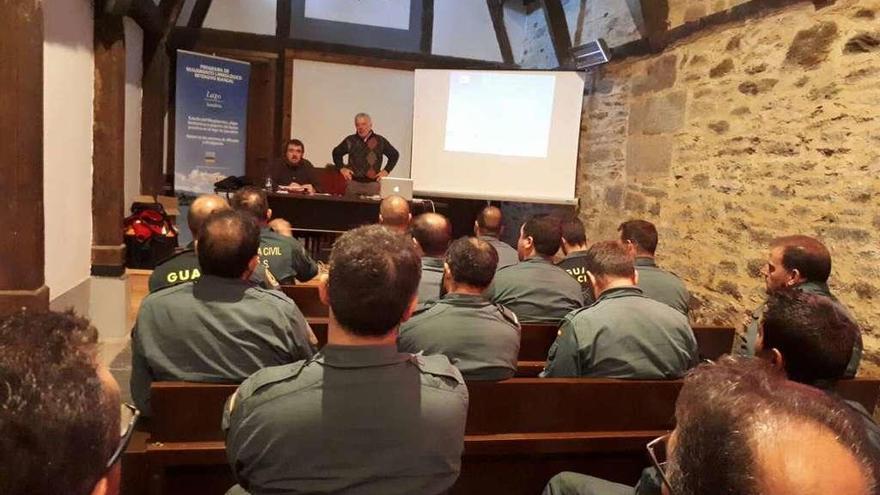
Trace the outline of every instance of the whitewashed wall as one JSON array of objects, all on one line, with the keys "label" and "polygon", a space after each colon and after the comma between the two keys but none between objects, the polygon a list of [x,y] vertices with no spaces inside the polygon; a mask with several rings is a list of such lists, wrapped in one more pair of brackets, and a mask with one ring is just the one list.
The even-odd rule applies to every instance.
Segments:
[{"label": "whitewashed wall", "polygon": [[140,169],[141,153],[140,149],[142,104],[143,42],[143,30],[131,18],[125,18],[126,76],[125,99],[125,149],[124,202],[126,216],[134,197],[140,193]]}]

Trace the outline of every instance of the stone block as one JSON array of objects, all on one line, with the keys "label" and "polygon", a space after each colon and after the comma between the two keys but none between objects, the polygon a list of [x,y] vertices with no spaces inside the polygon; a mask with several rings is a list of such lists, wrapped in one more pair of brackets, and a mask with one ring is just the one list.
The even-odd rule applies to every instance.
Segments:
[{"label": "stone block", "polygon": [[655,97],[638,100],[632,104],[629,119],[629,134],[659,134],[675,132],[683,128],[685,121],[685,110],[687,98],[687,92],[682,90]]},{"label": "stone block", "polygon": [[847,54],[867,53],[880,50],[880,33],[861,33],[849,39],[845,44],[843,52]]},{"label": "stone block", "polygon": [[677,55],[667,55],[648,65],[644,76],[635,77],[632,86],[632,91],[633,95],[638,96],[649,92],[653,92],[673,87],[675,83],[677,75]]},{"label": "stone block", "polygon": [[627,143],[627,153],[626,170],[628,177],[654,177],[667,175],[671,168],[673,139],[669,136],[632,136]]},{"label": "stone block", "polygon": [[798,32],[790,45],[786,55],[786,62],[806,68],[814,68],[826,60],[832,44],[838,37],[838,26],[835,22],[826,21],[817,24],[811,28]]},{"label": "stone block", "polygon": [[712,68],[709,73],[710,78],[719,78],[724,76],[732,72],[735,66],[732,59],[729,58],[724,60],[717,65]]}]

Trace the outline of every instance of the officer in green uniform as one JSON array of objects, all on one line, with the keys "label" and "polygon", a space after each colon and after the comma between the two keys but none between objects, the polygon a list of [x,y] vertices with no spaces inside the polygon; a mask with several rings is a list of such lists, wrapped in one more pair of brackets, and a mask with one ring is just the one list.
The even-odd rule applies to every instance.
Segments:
[{"label": "officer in green uniform", "polygon": [[397,348],[402,352],[423,352],[428,355],[441,354],[447,356],[467,380],[502,380],[512,377],[516,372],[520,341],[520,327],[515,314],[500,305],[490,303],[481,295],[492,281],[497,263],[497,254],[490,244],[476,238],[463,237],[453,242],[446,255],[445,270],[445,281],[446,293],[441,300],[422,305],[410,320],[401,326]]},{"label": "officer in green uniform", "polygon": [[519,263],[518,251],[499,238],[504,232],[502,211],[497,207],[493,206],[487,206],[480,211],[474,225],[474,233],[478,238],[487,242],[495,248],[499,258],[498,265],[496,270]]},{"label": "officer in green uniform", "polygon": [[398,352],[396,345],[397,327],[409,318],[415,306],[420,270],[419,256],[410,240],[376,224],[348,231],[337,240],[331,254],[328,280],[320,285],[320,296],[331,308],[327,344],[313,359],[261,370],[245,381],[226,404],[223,423],[228,458],[238,485],[227,493],[321,493],[442,494],[458,479],[468,402],[467,389],[459,371],[442,355],[428,356]]},{"label": "officer in green uniform", "polygon": [[427,213],[417,216],[412,225],[412,237],[421,255],[422,272],[418,292],[418,302],[421,304],[436,300],[440,297],[444,268],[444,258],[451,239],[451,225],[446,217],[435,213]]},{"label": "officer in green uniform", "polygon": [[[765,280],[765,289],[768,294],[787,288],[794,288],[804,292],[829,298],[838,310],[855,323],[855,319],[850,312],[831,292],[826,280],[830,277],[832,263],[830,253],[825,245],[816,239],[806,236],[795,235],[777,238],[771,242],[768,260],[762,269],[762,274]],[[765,309],[763,304],[752,313],[747,321],[744,334],[739,335],[738,343],[735,350],[739,355],[754,356],[760,318]],[[852,377],[857,373],[863,348],[861,332],[859,331],[845,376]]]},{"label": "officer in green uniform", "polygon": [[658,267],[655,260],[655,254],[658,243],[658,233],[656,227],[651,223],[644,220],[631,220],[623,223],[618,227],[621,242],[628,246],[635,256],[635,264],[639,277],[638,285],[646,296],[670,306],[687,316],[689,312],[690,294],[681,279],[674,274]]},{"label": "officer in green uniform", "polygon": [[593,289],[587,275],[587,264],[588,260],[587,253],[588,248],[585,229],[583,223],[575,217],[562,222],[561,248],[565,258],[557,262],[557,266],[564,270],[580,284],[584,295],[584,305],[589,307],[594,301]]},{"label": "officer in green uniform", "polygon": [[250,213],[258,220],[261,228],[260,236],[261,240],[259,252],[261,262],[281,284],[292,284],[297,280],[303,282],[310,280],[316,276],[318,272],[317,264],[308,254],[302,244],[290,235],[283,235],[269,228],[268,223],[272,213],[268,206],[268,201],[265,191],[252,187],[245,187],[236,192],[233,196],[231,201],[233,209]]},{"label": "officer in green uniform", "polygon": [[176,285],[150,294],[143,300],[132,336],[132,367],[131,390],[135,403],[145,414],[149,414],[149,391],[151,381],[239,382],[263,367],[294,362],[312,355],[312,333],[304,317],[293,302],[281,292],[262,289],[246,281],[258,263],[259,228],[249,215],[231,211],[214,213],[206,222],[199,236],[199,261],[204,273],[195,281]]},{"label": "officer in green uniform", "polygon": [[[148,281],[149,292],[154,292],[162,288],[194,280],[200,277],[201,270],[195,250],[195,240],[183,250],[161,261],[154,269]],[[202,225],[211,214],[215,212],[229,210],[229,206],[225,199],[217,195],[202,195],[195,199],[190,206],[187,217],[188,226],[192,234],[193,239],[197,239]],[[253,273],[250,281],[267,289],[274,289],[278,287],[278,283],[270,272],[261,265]]]},{"label": "officer in green uniform", "polygon": [[549,215],[542,214],[533,216],[522,226],[518,243],[518,253],[521,261],[498,271],[492,284],[485,295],[494,303],[503,305],[514,312],[521,323],[544,323],[555,324],[562,320],[568,313],[583,306],[584,300],[580,284],[552,262],[552,258],[559,249],[561,239],[560,224],[559,220]]},{"label": "officer in green uniform", "polygon": [[569,314],[561,325],[559,335],[550,350],[543,377],[596,377],[642,379],[677,379],[698,363],[698,352],[695,337],[684,315],[664,304],[646,297],[637,285],[638,279],[634,269],[632,256],[622,244],[613,241],[595,243],[588,252],[591,261],[589,275],[598,300],[591,306]]}]

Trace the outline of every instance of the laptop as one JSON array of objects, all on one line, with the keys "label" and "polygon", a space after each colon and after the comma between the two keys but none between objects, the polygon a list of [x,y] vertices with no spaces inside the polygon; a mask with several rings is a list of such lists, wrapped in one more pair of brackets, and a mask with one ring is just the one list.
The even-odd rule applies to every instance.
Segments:
[{"label": "laptop", "polygon": [[413,199],[413,179],[386,177],[380,181],[380,196],[382,200],[390,196],[399,196],[409,201]]}]

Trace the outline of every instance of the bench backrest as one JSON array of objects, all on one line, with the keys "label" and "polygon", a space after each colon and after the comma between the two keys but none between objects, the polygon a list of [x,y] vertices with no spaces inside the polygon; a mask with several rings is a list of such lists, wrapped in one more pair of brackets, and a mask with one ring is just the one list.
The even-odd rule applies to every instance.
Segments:
[{"label": "bench backrest", "polygon": [[[505,433],[527,433],[658,430],[671,428],[675,401],[681,386],[681,380],[667,381],[623,380],[587,378],[562,379],[516,378],[500,382],[468,382],[470,400],[466,433],[470,435]],[[184,382],[154,382],[151,387],[153,416],[151,420],[151,441],[169,442],[222,440],[221,424],[222,410],[226,400],[238,386],[230,384],[207,384]],[[876,407],[880,393],[880,379],[857,378],[838,382],[834,389],[843,398],[857,401],[871,411]]]},{"label": "bench backrest", "polygon": [[[558,327],[554,325],[523,324],[521,334],[521,344],[519,356],[519,361],[543,361],[547,359],[549,349],[558,335]],[[731,327],[693,327],[701,359],[714,359],[731,352],[735,336],[735,329]]]},{"label": "bench backrest", "polygon": [[317,285],[282,285],[281,290],[294,301],[305,317],[327,317],[329,314],[329,308],[320,299]]}]

